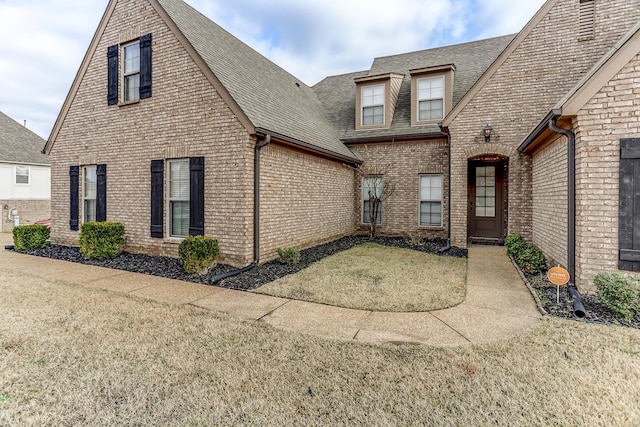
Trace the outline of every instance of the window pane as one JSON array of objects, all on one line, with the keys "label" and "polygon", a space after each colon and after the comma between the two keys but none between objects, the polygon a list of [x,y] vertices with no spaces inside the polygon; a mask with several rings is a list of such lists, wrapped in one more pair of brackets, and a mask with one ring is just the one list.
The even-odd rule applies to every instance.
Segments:
[{"label": "window pane", "polygon": [[139,43],[135,43],[124,47],[124,70],[125,74],[136,72],[140,70],[140,52]]},{"label": "window pane", "polygon": [[84,177],[83,194],[85,199],[96,199],[97,179],[96,170],[96,166],[88,166],[83,168],[84,170]]},{"label": "window pane", "polygon": [[378,86],[368,86],[362,88],[362,106],[364,107],[368,106],[383,105],[384,103],[384,88],[383,84]]},{"label": "window pane", "polygon": [[189,202],[172,201],[170,204],[170,232],[171,236],[182,237],[188,237],[189,229]]},{"label": "window pane", "polygon": [[383,106],[377,106],[373,107],[363,107],[363,125],[375,125],[384,123],[384,110]]},{"label": "window pane", "polygon": [[124,101],[130,101],[139,99],[139,88],[140,74],[133,74],[135,75],[126,76],[124,79]]},{"label": "window pane", "polygon": [[443,119],[443,101],[440,99],[438,100],[420,101],[419,106],[419,120],[426,120]]},{"label": "window pane", "polygon": [[441,75],[440,77],[420,79],[418,82],[419,100],[427,100],[439,98],[443,98],[444,90],[444,79]]},{"label": "window pane", "polygon": [[188,201],[190,193],[189,161],[185,160],[173,161],[169,162],[170,175],[169,176],[169,199],[176,200]]},{"label": "window pane", "polygon": [[441,202],[420,202],[420,226],[442,226],[442,206]]},{"label": "window pane", "polygon": [[85,199],[84,201],[83,210],[84,214],[83,221],[85,222],[89,222],[96,221],[96,200],[94,199]]},{"label": "window pane", "polygon": [[495,173],[495,167],[491,166],[489,167],[476,167],[476,217],[495,217],[496,194],[495,181],[496,180]]},{"label": "window pane", "polygon": [[[370,202],[365,200],[363,203],[363,223],[368,224],[370,223]],[[381,202],[378,206],[377,212],[376,221],[377,224],[381,224],[382,220],[382,204]]]},{"label": "window pane", "polygon": [[29,184],[29,167],[27,166],[16,166],[16,170],[15,183],[18,184]]}]

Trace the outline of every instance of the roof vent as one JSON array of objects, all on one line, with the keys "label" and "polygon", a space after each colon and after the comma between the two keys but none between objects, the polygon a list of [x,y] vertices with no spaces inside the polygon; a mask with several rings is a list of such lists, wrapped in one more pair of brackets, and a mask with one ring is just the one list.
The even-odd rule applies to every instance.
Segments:
[{"label": "roof vent", "polygon": [[595,0],[580,0],[579,18],[579,22],[578,41],[583,41],[590,40],[594,38],[595,28]]}]

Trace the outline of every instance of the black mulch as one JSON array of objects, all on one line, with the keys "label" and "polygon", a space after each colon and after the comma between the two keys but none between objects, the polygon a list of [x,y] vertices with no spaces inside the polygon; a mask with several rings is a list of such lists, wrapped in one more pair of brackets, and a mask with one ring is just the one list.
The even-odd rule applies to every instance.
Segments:
[{"label": "black mulch", "polygon": [[573,304],[573,300],[569,294],[566,286],[560,286],[560,297],[558,302],[557,286],[550,283],[545,274],[539,275],[530,275],[524,274],[527,280],[536,293],[545,311],[551,315],[568,319],[606,325],[616,325],[630,327],[640,329],[640,316],[637,315],[629,322],[616,318],[615,314],[605,307],[598,299],[595,295],[582,295],[582,299],[585,309],[585,317],[581,319],[574,314]]},{"label": "black mulch", "polygon": [[[238,290],[252,290],[281,277],[297,272],[326,257],[353,247],[358,244],[366,242],[372,242],[384,245],[411,249],[428,253],[434,253],[445,245],[445,241],[441,239],[425,240],[419,244],[414,244],[408,239],[400,237],[376,237],[371,239],[367,236],[348,236],[337,240],[310,248],[301,251],[301,261],[297,266],[289,267],[276,260],[268,262],[239,275],[219,281],[216,286]],[[124,252],[114,259],[110,260],[87,260],[82,257],[78,248],[58,245],[50,245],[45,248],[27,252],[32,255],[127,271],[204,284],[211,284],[211,280],[214,276],[234,270],[234,267],[224,264],[218,264],[209,274],[202,276],[190,275],[183,270],[179,259],[175,258],[134,254]],[[467,250],[453,247],[445,253],[446,256],[467,258]]]}]

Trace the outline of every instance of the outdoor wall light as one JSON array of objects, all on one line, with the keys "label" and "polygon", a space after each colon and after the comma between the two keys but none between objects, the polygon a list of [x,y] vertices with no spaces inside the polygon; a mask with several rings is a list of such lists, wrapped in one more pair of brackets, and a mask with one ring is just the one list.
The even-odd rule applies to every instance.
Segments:
[{"label": "outdoor wall light", "polygon": [[483,133],[485,140],[485,142],[490,142],[492,131],[493,129],[491,125],[487,124],[487,125],[483,127]]}]

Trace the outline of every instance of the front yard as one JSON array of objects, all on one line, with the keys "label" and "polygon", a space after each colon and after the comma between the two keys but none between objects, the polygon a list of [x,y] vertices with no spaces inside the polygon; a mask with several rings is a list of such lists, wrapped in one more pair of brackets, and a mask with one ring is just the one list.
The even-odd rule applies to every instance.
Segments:
[{"label": "front yard", "polygon": [[0,425],[437,425],[596,425],[621,426],[640,425],[640,333],[637,329],[592,325],[547,316],[529,333],[495,344],[445,349],[416,346],[377,346],[333,341],[280,331],[258,322],[245,321],[189,306],[167,305],[5,271],[0,269]]},{"label": "front yard", "polygon": [[466,268],[467,260],[463,258],[444,257],[408,249],[385,246],[373,243],[363,243],[353,248],[328,257],[295,274],[286,276],[258,288],[255,292],[275,296],[363,310],[407,312],[412,311],[429,311],[451,307],[464,301],[466,286]]}]

